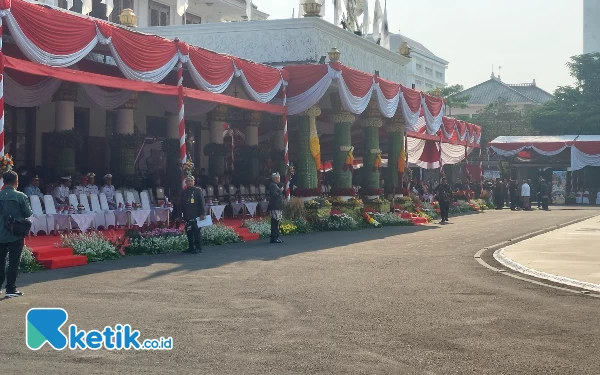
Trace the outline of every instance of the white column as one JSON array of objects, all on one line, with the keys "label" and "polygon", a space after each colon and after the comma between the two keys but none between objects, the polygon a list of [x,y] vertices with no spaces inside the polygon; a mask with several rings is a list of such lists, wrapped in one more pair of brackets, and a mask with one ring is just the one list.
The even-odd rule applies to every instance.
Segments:
[{"label": "white column", "polygon": [[74,129],[74,121],[75,103],[77,100],[77,85],[64,81],[54,95],[53,100],[55,103],[55,131],[61,131],[70,130]]},{"label": "white column", "polygon": [[212,121],[211,121],[209,130],[210,134],[210,142],[212,143],[223,144],[223,133],[225,121],[220,121],[214,120]]},{"label": "white column", "polygon": [[131,98],[122,106],[117,109],[116,130],[118,134],[133,134],[135,129],[134,124],[134,112],[136,108],[137,104],[137,93],[134,93]]}]

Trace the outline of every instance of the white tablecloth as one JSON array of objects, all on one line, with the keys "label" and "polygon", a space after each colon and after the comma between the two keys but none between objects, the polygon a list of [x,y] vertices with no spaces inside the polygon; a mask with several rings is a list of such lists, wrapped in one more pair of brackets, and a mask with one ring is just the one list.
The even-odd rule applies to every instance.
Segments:
[{"label": "white tablecloth", "polygon": [[246,202],[245,204],[248,211],[251,216],[255,216],[257,208],[258,202]]},{"label": "white tablecloth", "polygon": [[142,227],[146,222],[150,214],[151,210],[147,209],[140,209],[136,210],[132,210],[131,213],[131,222],[133,225],[137,225],[138,227]]},{"label": "white tablecloth", "polygon": [[119,226],[125,226],[129,225],[129,218],[128,211],[122,210],[115,210],[117,211],[113,211],[115,216],[116,225]]},{"label": "white tablecloth", "polygon": [[87,231],[90,227],[95,218],[95,213],[86,213],[82,214],[59,214],[53,215],[55,222],[55,226],[59,228],[67,228],[68,224],[68,220],[69,216],[75,225],[71,227],[79,228],[83,232]]},{"label": "white tablecloth", "polygon": [[232,203],[233,210],[233,214],[235,215],[239,214],[240,210],[244,207],[245,203]]},{"label": "white tablecloth", "polygon": [[209,207],[216,220],[221,220],[226,205],[214,205]]},{"label": "white tablecloth", "polygon": [[172,211],[168,208],[160,208],[156,207],[158,208],[154,208],[154,221],[162,222],[166,222],[168,220],[170,211]]},{"label": "white tablecloth", "polygon": [[268,204],[270,202],[260,202],[261,211],[264,213],[266,213],[267,212]]}]

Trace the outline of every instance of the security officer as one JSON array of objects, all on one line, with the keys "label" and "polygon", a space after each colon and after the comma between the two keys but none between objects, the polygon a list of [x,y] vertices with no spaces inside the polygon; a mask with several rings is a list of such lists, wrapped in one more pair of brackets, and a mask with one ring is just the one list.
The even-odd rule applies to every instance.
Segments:
[{"label": "security officer", "polygon": [[279,173],[273,173],[272,176],[272,181],[268,189],[269,200],[268,209],[271,215],[271,243],[282,243],[283,241],[279,239],[279,228],[283,213],[283,208],[282,189],[277,185],[280,181],[280,177]]},{"label": "security officer", "polygon": [[204,221],[206,212],[205,210],[203,193],[201,189],[195,186],[195,180],[193,176],[188,176],[185,180],[186,186],[181,195],[181,205],[183,213],[183,217],[185,222],[185,228],[188,240],[188,249],[184,251],[184,253],[195,254],[201,253],[201,229],[198,227],[197,218]]}]

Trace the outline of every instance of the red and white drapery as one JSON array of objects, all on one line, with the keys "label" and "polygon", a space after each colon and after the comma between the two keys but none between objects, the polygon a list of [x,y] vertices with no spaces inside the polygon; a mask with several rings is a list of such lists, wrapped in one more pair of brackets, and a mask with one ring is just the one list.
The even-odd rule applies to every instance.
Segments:
[{"label": "red and white drapery", "polygon": [[570,146],[571,171],[579,170],[587,166],[600,166],[600,136],[572,135],[564,135],[566,136],[510,137],[499,137],[489,143],[488,147],[500,156],[509,157],[514,156],[525,150],[532,150],[541,155],[548,156],[553,156],[562,152]]}]

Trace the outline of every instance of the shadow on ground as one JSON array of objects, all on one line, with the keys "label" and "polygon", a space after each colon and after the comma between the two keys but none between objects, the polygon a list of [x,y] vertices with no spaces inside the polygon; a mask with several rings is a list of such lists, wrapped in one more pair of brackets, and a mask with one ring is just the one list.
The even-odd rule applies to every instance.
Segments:
[{"label": "shadow on ground", "polygon": [[397,236],[408,235],[419,232],[435,229],[436,225],[408,227],[385,227],[377,229],[368,229],[349,232],[321,232],[283,237],[284,244],[270,244],[268,238],[252,242],[205,247],[202,254],[184,254],[180,253],[153,255],[133,256],[120,259],[93,263],[84,266],[25,274],[19,275],[19,286],[23,287],[37,283],[78,277],[98,273],[128,269],[132,269],[149,266],[159,263],[165,263],[179,265],[170,269],[156,272],[138,281],[141,282],[173,273],[184,271],[193,271],[216,268],[232,263],[256,260],[270,261],[297,254],[323,250],[338,247]]}]

